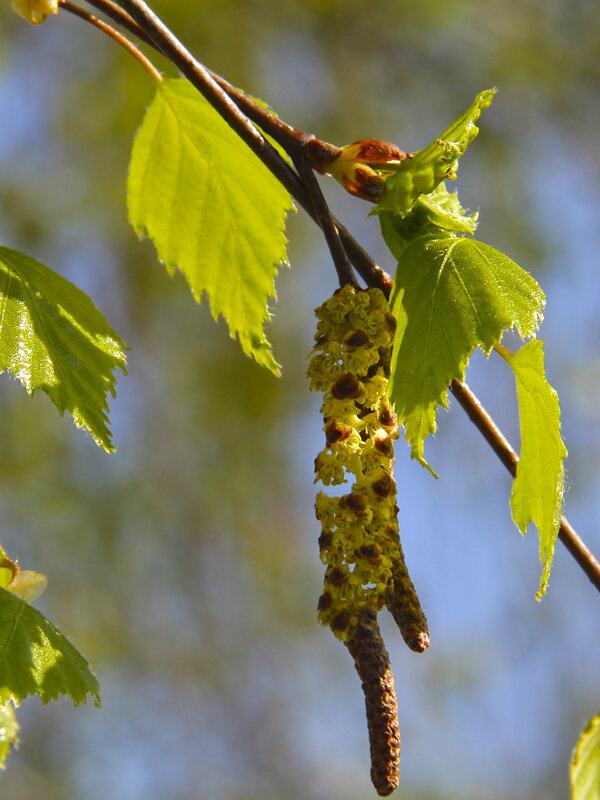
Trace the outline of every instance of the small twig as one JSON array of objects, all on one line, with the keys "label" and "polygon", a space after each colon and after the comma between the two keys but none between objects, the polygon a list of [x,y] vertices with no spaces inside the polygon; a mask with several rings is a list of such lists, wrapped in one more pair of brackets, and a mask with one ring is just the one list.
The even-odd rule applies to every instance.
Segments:
[{"label": "small twig", "polygon": [[303,152],[294,158],[294,163],[303,182],[312,204],[316,218],[327,242],[338,276],[339,282],[341,287],[348,284],[358,287],[357,282],[349,262],[337,228],[333,220],[326,201],[315,175]]},{"label": "small twig", "polygon": [[[451,383],[450,389],[477,428],[513,477],[516,475],[518,456],[490,416],[473,393],[466,384],[455,379]],[[563,514],[558,535],[560,539],[585,573],[593,585],[600,591],[600,564],[573,528]]]},{"label": "small twig", "polygon": [[150,75],[154,81],[159,82],[163,79],[161,73],[157,70],[149,59],[128,39],[105,22],[77,6],[67,0],[58,0],[59,6],[69,12],[91,24],[109,36],[133,56]]},{"label": "small twig", "polygon": [[399,780],[400,738],[397,716],[397,702],[393,675],[391,670],[389,657],[378,626],[375,609],[367,608],[362,613],[353,637],[345,644],[354,660],[356,670],[361,680],[365,701],[371,753],[371,780],[378,794],[383,797],[388,796],[398,787]]},{"label": "small twig", "polygon": [[135,22],[131,16],[111,0],[85,0],[88,4],[103,12],[115,22],[125,28],[131,33],[135,35],[146,44],[152,47],[158,51],[158,49],[152,40],[147,35],[141,27]]}]

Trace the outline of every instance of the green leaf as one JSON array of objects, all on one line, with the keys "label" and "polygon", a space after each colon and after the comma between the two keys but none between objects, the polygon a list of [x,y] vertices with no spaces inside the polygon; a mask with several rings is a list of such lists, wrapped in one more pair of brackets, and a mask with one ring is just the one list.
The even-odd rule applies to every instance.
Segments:
[{"label": "green leaf", "polygon": [[553,559],[556,540],[560,524],[564,487],[563,459],[568,455],[560,434],[560,413],[558,396],[545,378],[543,341],[531,341],[526,344],[514,355],[499,346],[498,350],[515,372],[519,404],[521,437],[521,451],[511,497],[512,516],[520,531],[525,535],[530,522],[534,522],[538,530],[540,541],[540,560],[543,564],[542,577],[537,599],[541,599],[546,590]]},{"label": "green leaf", "polygon": [[477,227],[478,212],[467,216],[460,202],[457,193],[449,193],[443,181],[429,194],[419,196],[409,213],[402,217],[392,212],[382,211],[378,214],[383,237],[392,254],[399,260],[405,247],[413,240],[422,236],[430,236],[439,237],[455,233],[474,233]]},{"label": "green leaf", "polygon": [[113,452],[107,414],[107,393],[115,394],[115,367],[125,372],[124,343],[107,323],[88,296],[68,281],[39,262],[20,252],[0,246],[0,371],[8,370],[21,381],[30,395],[39,389],[46,393],[62,415],[65,410],[69,411],[77,425],[88,430],[96,442],[109,452]]},{"label": "green leaf", "polygon": [[600,796],[600,714],[597,714],[589,723],[581,735],[577,745],[573,752],[570,765],[570,777],[572,800],[598,800]]},{"label": "green leaf", "polygon": [[128,178],[129,221],[140,236],[145,230],[154,241],[159,256],[171,274],[178,266],[186,278],[197,301],[207,292],[214,319],[222,314],[228,322],[231,335],[239,338],[243,351],[276,374],[280,372],[262,330],[268,317],[267,303],[270,295],[275,296],[274,282],[277,266],[286,259],[285,216],[292,204],[289,194],[190,83],[185,80],[168,80],[161,83],[134,142]]},{"label": "green leaf", "polygon": [[450,236],[445,238],[423,237],[415,240],[402,250],[390,300],[391,310],[398,321],[391,363],[390,396],[401,424],[406,425],[406,437],[412,448],[412,456],[431,470],[425,459],[423,443],[428,434],[436,431],[435,415],[438,404],[447,407],[447,387],[453,378],[462,379],[472,350],[479,346],[487,355],[502,335],[503,329],[515,326],[523,338],[532,336],[540,323],[545,300],[542,290],[532,277],[509,258],[490,246],[472,239]]},{"label": "green leaf", "polygon": [[423,149],[417,152],[410,158],[403,161],[386,181],[386,189],[378,205],[378,210],[386,210],[402,216],[409,212],[419,195],[431,192],[445,179],[455,179],[458,166],[458,159],[463,155],[471,141],[477,136],[479,130],[475,123],[483,110],[491,104],[495,90],[491,89],[479,93],[471,106],[436,139]]},{"label": "green leaf", "polygon": [[17,746],[19,742],[19,725],[16,716],[14,706],[11,701],[0,706],[0,769],[5,769],[5,762],[11,748]]},{"label": "green leaf", "polygon": [[90,694],[96,706],[100,706],[99,686],[86,661],[78,651],[43,615],[20,598],[4,589],[0,589],[0,704],[11,700],[17,705],[29,695],[38,694],[43,704],[55,699],[61,694],[70,696],[75,706],[85,701]]}]

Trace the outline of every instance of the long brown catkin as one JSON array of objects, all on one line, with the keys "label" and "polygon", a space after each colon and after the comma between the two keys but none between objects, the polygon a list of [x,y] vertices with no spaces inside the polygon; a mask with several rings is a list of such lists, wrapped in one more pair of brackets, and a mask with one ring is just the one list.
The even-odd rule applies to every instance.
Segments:
[{"label": "long brown catkin", "polygon": [[345,644],[354,660],[356,669],[361,681],[365,700],[371,755],[371,780],[379,796],[386,797],[399,786],[400,735],[397,714],[397,702],[392,671],[388,654],[379,629],[376,612],[372,607],[362,611],[353,636]]},{"label": "long brown catkin", "polygon": [[427,619],[423,611],[416,591],[407,569],[401,545],[398,541],[399,558],[394,566],[393,581],[393,590],[386,599],[386,604],[396,623],[406,644],[415,652],[424,652],[429,645],[430,639]]}]

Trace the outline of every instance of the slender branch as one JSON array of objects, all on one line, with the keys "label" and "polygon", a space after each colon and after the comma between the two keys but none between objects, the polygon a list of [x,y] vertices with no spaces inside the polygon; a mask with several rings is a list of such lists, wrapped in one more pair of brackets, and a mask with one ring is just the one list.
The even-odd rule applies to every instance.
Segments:
[{"label": "slender branch", "polygon": [[338,276],[339,282],[342,287],[347,284],[358,285],[355,277],[347,258],[345,250],[323,194],[312,168],[306,158],[305,154],[301,153],[294,160],[295,165],[309,195],[318,223],[322,230],[327,242]]},{"label": "slender branch", "polygon": [[57,0],[60,7],[94,26],[110,37],[134,57],[156,82],[160,82],[163,78],[161,74],[147,57],[129,40],[105,22],[77,6],[67,0]]},{"label": "slender branch", "polygon": [[[271,114],[223,79],[213,74],[198,62],[141,0],[121,0],[119,6],[109,0],[87,0],[91,3],[170,59],[226,120],[285,187],[305,211],[319,224],[316,212],[304,186],[298,176],[264,138],[250,121],[250,117],[266,131],[275,137]],[[518,458],[493,420],[466,385],[454,379],[449,387],[463,408],[511,474],[515,475]],[[381,288],[387,296],[391,292],[392,280],[376,263],[335,217],[331,217],[350,260],[368,286]],[[562,516],[559,537],[594,585],[600,592],[600,564],[573,529],[567,519]],[[279,125],[279,137],[287,128],[293,153],[296,146],[311,139],[307,136],[303,140],[291,126]]]},{"label": "slender branch", "polygon": [[131,16],[111,0],[87,0],[88,4],[103,12],[114,21],[136,36],[146,44],[160,52],[155,44],[139,25],[135,22]]},{"label": "slender branch", "polygon": [[[513,477],[516,475],[518,456],[486,410],[466,384],[455,379],[451,383],[450,389],[473,422]],[[600,564],[593,554],[578,535],[563,514],[558,536],[581,568],[595,587],[600,591]]]}]

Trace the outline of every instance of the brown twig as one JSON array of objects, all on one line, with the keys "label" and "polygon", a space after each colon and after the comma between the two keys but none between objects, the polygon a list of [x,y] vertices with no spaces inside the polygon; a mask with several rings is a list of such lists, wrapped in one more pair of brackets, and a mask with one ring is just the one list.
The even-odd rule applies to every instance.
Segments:
[{"label": "brown twig", "polygon": [[338,229],[333,219],[324,196],[312,168],[306,158],[303,151],[294,158],[294,163],[303,182],[312,204],[317,221],[326,239],[335,268],[337,272],[340,286],[350,284],[357,287],[358,285],[352,269],[348,261],[345,249],[341,240]]},{"label": "brown twig", "polygon": [[367,608],[362,613],[353,637],[345,645],[354,659],[355,667],[361,681],[364,695],[369,735],[371,758],[371,780],[378,794],[383,797],[392,793],[399,783],[400,734],[397,717],[397,702],[393,676],[388,655],[377,622],[375,609]]}]

